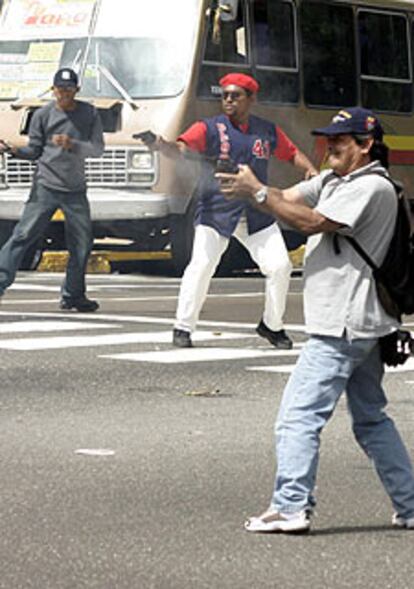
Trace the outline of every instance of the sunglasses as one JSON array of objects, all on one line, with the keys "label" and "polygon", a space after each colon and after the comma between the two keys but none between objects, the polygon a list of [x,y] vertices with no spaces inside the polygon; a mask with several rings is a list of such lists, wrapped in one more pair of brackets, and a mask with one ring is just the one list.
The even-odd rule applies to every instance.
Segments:
[{"label": "sunglasses", "polygon": [[247,95],[237,91],[224,91],[222,94],[222,100],[227,100],[229,99],[233,101],[237,101],[238,100],[244,96],[246,96]]}]

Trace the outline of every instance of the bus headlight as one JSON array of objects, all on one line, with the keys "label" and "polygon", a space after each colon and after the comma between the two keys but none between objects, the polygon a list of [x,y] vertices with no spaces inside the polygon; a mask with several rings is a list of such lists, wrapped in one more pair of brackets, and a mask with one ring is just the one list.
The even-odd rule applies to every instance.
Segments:
[{"label": "bus headlight", "polygon": [[128,154],[127,165],[128,167],[127,172],[128,184],[136,186],[142,186],[149,187],[154,185],[156,178],[157,162],[158,160],[157,155],[146,149],[139,150],[131,150]]},{"label": "bus headlight", "polygon": [[152,153],[148,152],[132,152],[130,156],[130,167],[134,170],[150,170],[153,166],[153,157]]}]

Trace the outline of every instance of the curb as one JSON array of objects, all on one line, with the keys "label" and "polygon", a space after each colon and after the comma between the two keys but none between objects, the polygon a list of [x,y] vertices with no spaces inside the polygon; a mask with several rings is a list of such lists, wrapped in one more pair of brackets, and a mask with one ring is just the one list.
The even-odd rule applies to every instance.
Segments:
[{"label": "curb", "polygon": [[[90,254],[87,266],[87,273],[100,273],[104,274],[111,273],[111,262],[132,261],[137,261],[166,260],[171,259],[172,256],[170,251],[150,252],[136,252],[106,251],[95,251]],[[69,255],[67,251],[47,251],[43,253],[42,258],[37,268],[37,272],[65,272]]]}]

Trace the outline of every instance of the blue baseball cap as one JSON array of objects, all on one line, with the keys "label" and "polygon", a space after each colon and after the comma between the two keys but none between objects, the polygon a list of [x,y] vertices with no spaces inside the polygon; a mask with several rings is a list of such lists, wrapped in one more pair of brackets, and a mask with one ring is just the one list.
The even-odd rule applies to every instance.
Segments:
[{"label": "blue baseball cap", "polygon": [[55,74],[53,80],[53,86],[58,87],[71,87],[78,88],[78,77],[75,71],[69,68],[60,68]]},{"label": "blue baseball cap", "polygon": [[318,135],[331,136],[344,134],[359,135],[371,135],[377,139],[382,139],[384,132],[382,127],[377,117],[370,110],[359,107],[353,107],[345,109],[341,109],[333,118],[330,124],[326,127],[314,129],[312,132],[313,135]]}]

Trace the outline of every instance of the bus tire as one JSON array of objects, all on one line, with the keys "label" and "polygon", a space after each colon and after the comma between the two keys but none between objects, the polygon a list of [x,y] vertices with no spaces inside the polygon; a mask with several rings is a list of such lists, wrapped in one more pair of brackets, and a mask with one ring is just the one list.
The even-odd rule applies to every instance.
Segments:
[{"label": "bus tire", "polygon": [[191,256],[194,237],[194,200],[193,198],[184,215],[175,214],[171,215],[170,234],[171,241],[172,261],[174,270],[178,276],[182,276],[183,273],[190,260]]}]

